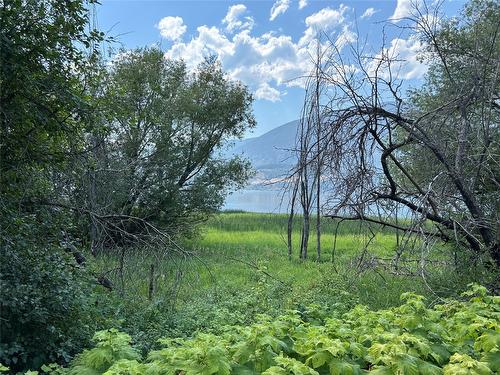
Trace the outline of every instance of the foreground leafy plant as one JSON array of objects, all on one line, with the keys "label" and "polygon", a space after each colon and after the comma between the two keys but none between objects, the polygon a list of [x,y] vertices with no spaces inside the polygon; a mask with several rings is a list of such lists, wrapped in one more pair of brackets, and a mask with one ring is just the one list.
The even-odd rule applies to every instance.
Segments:
[{"label": "foreground leafy plant", "polygon": [[131,337],[114,329],[100,331],[95,334],[93,339],[96,343],[96,347],[90,350],[87,350],[78,355],[69,373],[72,374],[88,374],[86,375],[109,373],[109,374],[122,373],[121,369],[127,369],[126,373],[131,373],[130,369],[137,364],[141,357],[137,350],[130,346],[131,341]]},{"label": "foreground leafy plant", "polygon": [[395,374],[435,375],[462,374],[483,375],[499,373],[500,366],[500,297],[488,295],[485,288],[472,284],[471,290],[465,293],[466,301],[451,300],[431,308],[426,307],[424,297],[410,293],[402,294],[402,306],[384,310],[372,311],[363,306],[358,306],[348,312],[337,317],[324,315],[318,317],[318,309],[312,309],[315,319],[308,319],[307,313],[294,311],[275,319],[262,315],[258,323],[244,327],[238,326],[226,327],[225,333],[218,335],[202,333],[190,339],[161,339],[162,349],[151,352],[143,362],[138,353],[131,345],[129,336],[114,330],[101,331],[95,335],[96,347],[86,351],[76,358],[68,372],[73,375],[158,374],[198,374],[202,375],[219,374],[315,375],[326,374]]}]

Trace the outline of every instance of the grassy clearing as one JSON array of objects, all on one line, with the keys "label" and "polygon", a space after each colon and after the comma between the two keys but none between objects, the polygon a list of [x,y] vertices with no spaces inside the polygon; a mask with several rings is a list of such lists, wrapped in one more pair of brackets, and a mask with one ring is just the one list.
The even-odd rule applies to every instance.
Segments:
[{"label": "grassy clearing", "polygon": [[[335,251],[335,262],[332,264],[332,251],[335,239],[336,222],[328,219],[322,219],[322,255],[321,262],[316,262],[316,237],[314,227],[311,233],[309,253],[311,258],[305,261],[298,260],[297,250],[300,236],[298,223],[301,218],[296,218],[295,229],[293,234],[294,252],[292,261],[287,260],[286,232],[287,216],[277,214],[231,213],[222,213],[213,217],[202,229],[198,237],[184,242],[182,246],[196,253],[197,257],[188,259],[172,258],[156,258],[145,252],[137,252],[127,255],[125,267],[125,286],[131,295],[147,296],[150,264],[155,264],[156,284],[156,296],[174,296],[179,304],[191,303],[194,299],[217,294],[217,289],[246,290],[255,286],[256,280],[263,278],[271,282],[279,280],[288,286],[292,294],[297,290],[313,290],[318,281],[334,274],[341,280],[347,280],[350,289],[363,297],[361,302],[382,307],[387,307],[397,302],[400,291],[414,290],[425,294],[424,286],[420,280],[411,279],[372,272],[357,275],[352,266],[353,260],[360,255],[370,237],[360,222],[344,222],[338,227]],[[396,235],[394,230],[383,228],[375,228],[376,237],[370,242],[369,254],[391,258],[396,248]],[[101,269],[116,269],[116,257],[101,258]],[[376,287],[387,292],[376,291],[376,297],[370,297]],[[114,274],[114,281],[118,286],[121,282]],[[181,279],[182,283],[178,285],[174,282]]]},{"label": "grassy clearing", "polygon": [[[446,269],[437,270],[429,275],[425,283],[422,278],[398,276],[376,269],[359,273],[355,265],[369,238],[365,229],[359,222],[342,223],[338,230],[335,261],[331,263],[331,251],[333,246],[336,223],[326,219],[322,221],[322,262],[316,262],[316,239],[313,229],[310,241],[310,260],[298,260],[299,225],[295,225],[293,258],[290,262],[287,256],[285,215],[242,213],[222,213],[212,218],[202,229],[200,235],[183,243],[184,248],[194,252],[197,256],[186,258],[153,255],[145,249],[131,251],[126,257],[124,277],[125,292],[116,304],[121,305],[119,310],[126,317],[119,328],[131,334],[146,352],[158,338],[168,336],[190,336],[197,331],[220,332],[225,325],[252,324],[257,314],[280,315],[285,309],[303,309],[312,304],[317,304],[322,309],[347,310],[360,302],[374,309],[398,306],[402,292],[412,291],[427,296],[432,302],[437,296],[427,288],[431,285],[443,295],[451,295],[464,289],[469,280],[459,279]],[[376,237],[370,243],[369,254],[391,258],[396,248],[396,234],[393,230],[375,228]],[[99,270],[117,270],[117,257],[108,255],[99,259]],[[154,295],[152,300],[147,299],[151,264],[155,266]],[[116,272],[107,273],[119,289],[122,281]]]},{"label": "grassy clearing", "polygon": [[[185,244],[189,248],[197,252],[208,268],[199,268],[201,281],[198,285],[202,288],[209,287],[208,269],[215,275],[218,284],[247,287],[256,271],[255,267],[265,267],[266,272],[290,285],[304,287],[311,285],[324,273],[332,272],[334,266],[331,262],[334,239],[335,222],[326,219],[322,220],[322,257],[320,263],[316,262],[316,234],[314,229],[309,242],[309,261],[298,260],[297,252],[300,236],[297,222],[293,236],[293,261],[287,260],[286,228],[287,220],[286,215],[242,213],[222,213],[210,220],[202,231],[200,237]],[[338,230],[335,254],[335,266],[340,267],[359,253],[368,239],[359,223],[343,223]],[[396,245],[395,234],[381,229],[369,247],[379,255],[390,255]]]}]

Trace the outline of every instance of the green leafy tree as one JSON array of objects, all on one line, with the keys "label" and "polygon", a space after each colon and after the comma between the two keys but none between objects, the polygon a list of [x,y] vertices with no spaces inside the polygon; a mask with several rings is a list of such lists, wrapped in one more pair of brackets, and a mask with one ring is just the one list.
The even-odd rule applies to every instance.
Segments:
[{"label": "green leafy tree", "polygon": [[[250,174],[249,163],[237,157],[226,161],[220,151],[230,140],[241,136],[256,123],[251,112],[252,97],[244,86],[228,79],[215,59],[208,59],[193,72],[189,72],[183,62],[166,60],[160,50],[155,48],[147,48],[118,54],[112,66],[105,96],[108,103],[107,121],[109,132],[103,141],[105,165],[104,171],[97,177],[100,191],[97,195],[111,203],[104,211],[145,219],[171,232],[190,232],[195,224],[220,208],[226,195],[235,188],[244,185]],[[133,226],[126,227],[130,232],[141,231],[141,227]]]},{"label": "green leafy tree", "polygon": [[30,199],[50,193],[49,168],[54,169],[68,161],[68,155],[82,151],[82,136],[87,125],[87,117],[90,109],[84,93],[84,86],[95,62],[96,46],[102,39],[102,33],[87,30],[88,12],[94,1],[59,1],[55,0],[41,1],[27,1],[5,0],[0,4],[0,121],[2,140],[0,151],[0,192],[22,201],[26,206]]}]

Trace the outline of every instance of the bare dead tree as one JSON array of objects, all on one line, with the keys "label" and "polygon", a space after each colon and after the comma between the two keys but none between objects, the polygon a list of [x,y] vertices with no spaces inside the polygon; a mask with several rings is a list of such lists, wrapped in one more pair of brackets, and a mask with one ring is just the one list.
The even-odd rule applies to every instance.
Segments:
[{"label": "bare dead tree", "polygon": [[315,118],[316,132],[316,169],[315,173],[316,183],[316,216],[317,256],[317,261],[319,262],[321,258],[321,174],[322,164],[321,162],[322,158],[321,135],[322,137],[320,98],[321,100],[321,86],[319,80],[316,78],[320,76],[320,72],[321,67],[319,63],[321,62],[321,46],[319,40],[316,44],[315,84],[314,91],[314,104],[313,106]]},{"label": "bare dead tree", "polygon": [[287,241],[288,255],[288,259],[291,260],[292,259],[293,243],[292,232],[293,234],[293,221],[295,213],[295,207],[297,196],[298,189],[298,185],[297,183],[293,183],[292,189],[292,193],[290,201],[290,211],[288,216],[287,229]]},{"label": "bare dead tree", "polygon": [[311,73],[306,79],[306,93],[296,140],[296,148],[297,162],[288,179],[291,184],[292,195],[288,229],[288,239],[289,257],[291,257],[291,236],[293,219],[297,194],[302,213],[301,236],[299,254],[300,259],[306,259],[308,255],[308,246],[313,206],[315,202],[316,220],[316,258],[318,262],[321,257],[321,189],[323,156],[322,143],[323,136],[322,125],[322,109],[321,102],[323,86],[320,82],[322,57],[323,52],[320,38],[317,39],[315,55],[310,57],[314,67]]},{"label": "bare dead tree", "polygon": [[[499,29],[500,7],[496,2],[482,1],[469,5],[462,19],[444,21],[437,10],[425,5],[415,6],[412,16],[406,20],[406,28],[411,28],[411,37],[422,44],[422,56],[430,68],[424,88],[408,93],[404,91],[405,78],[402,72],[405,62],[398,57],[397,48],[382,46],[382,50],[370,53],[358,44],[349,46],[348,53],[339,50],[334,41],[329,41],[328,48],[316,65],[322,67],[314,78],[309,78],[304,105],[299,154],[298,175],[302,185],[307,182],[305,172],[313,159],[323,159],[321,174],[329,179],[324,208],[328,217],[344,220],[358,220],[394,228],[403,233],[402,243],[428,247],[436,240],[455,243],[455,247],[468,249],[476,260],[491,259],[494,265],[500,266],[499,229],[499,196],[500,104],[500,57]],[[315,126],[308,116],[320,100],[324,104],[321,113],[322,135],[309,142]],[[404,220],[394,220],[396,213]]]}]

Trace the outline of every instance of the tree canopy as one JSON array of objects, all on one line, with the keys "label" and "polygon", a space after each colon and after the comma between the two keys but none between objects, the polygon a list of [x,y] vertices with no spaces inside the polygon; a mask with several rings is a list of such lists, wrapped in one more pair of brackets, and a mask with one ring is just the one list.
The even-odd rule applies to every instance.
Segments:
[{"label": "tree canopy", "polygon": [[183,62],[166,60],[160,50],[153,48],[132,51],[119,55],[112,67],[105,94],[109,109],[106,114],[107,134],[101,141],[110,172],[100,172],[107,192],[113,192],[111,211],[123,214],[145,218],[163,227],[184,231],[220,208],[227,193],[236,187],[241,186],[249,177],[250,165],[240,158],[224,159],[220,150],[231,140],[242,136],[246,130],[256,125],[251,110],[252,98],[244,86],[228,79],[215,59],[208,59],[193,72],[188,71]]}]

